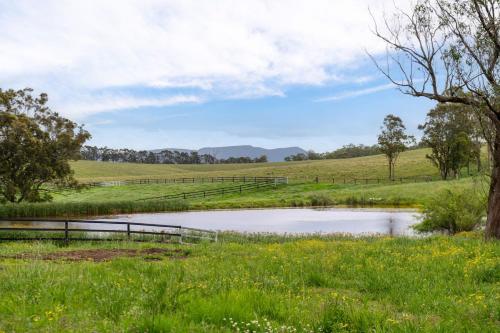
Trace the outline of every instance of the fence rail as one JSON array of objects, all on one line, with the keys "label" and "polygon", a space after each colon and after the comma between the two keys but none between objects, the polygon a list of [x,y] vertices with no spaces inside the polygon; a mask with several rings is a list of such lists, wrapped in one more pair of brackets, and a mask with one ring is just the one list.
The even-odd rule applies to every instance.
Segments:
[{"label": "fence rail", "polygon": [[[53,219],[31,218],[13,218],[9,219],[0,219],[0,231],[15,232],[61,232],[64,237],[0,237],[0,240],[28,240],[39,239],[62,240],[66,242],[73,240],[110,240],[106,238],[74,238],[70,237],[70,233],[80,232],[126,234],[128,240],[136,240],[132,237],[134,234],[145,235],[149,235],[177,237],[181,243],[188,239],[199,239],[217,242],[217,232],[210,230],[186,227],[175,225],[144,223],[121,221],[109,221],[87,220]],[[55,224],[56,227],[38,227],[34,226],[6,227],[5,224],[15,222],[22,222]],[[76,228],[73,224],[83,224],[98,225],[98,228]],[[102,229],[101,226],[120,226],[124,229]],[[138,226],[143,229],[137,229]]]},{"label": "fence rail", "polygon": [[347,178],[345,177],[336,179],[332,178],[332,182],[335,183],[335,180],[342,184],[352,184],[356,185],[360,184],[384,184],[405,183],[409,183],[428,182],[438,180],[442,179],[441,178],[430,176],[415,176],[413,177],[397,177],[393,179],[383,178]]},{"label": "fence rail", "polygon": [[138,199],[135,201],[156,200],[186,199],[199,198],[205,198],[211,196],[228,194],[239,193],[246,191],[267,187],[276,186],[280,184],[287,184],[289,180],[285,177],[264,177],[267,179],[265,181],[261,181],[234,186],[212,189],[203,190],[166,195],[144,198]]},{"label": "fence rail", "polygon": [[210,183],[223,182],[221,183],[229,182],[236,183],[234,182],[253,183],[273,181],[277,179],[283,180],[287,177],[254,176],[230,176],[226,177],[188,177],[176,178],[154,179],[136,179],[112,181],[90,182],[81,184],[92,187],[111,186],[137,185],[148,184],[160,184],[193,183]]},{"label": "fence rail", "polygon": [[440,176],[420,175],[422,176],[398,177],[392,180],[384,177],[365,177],[367,178],[359,177],[325,176],[293,177],[249,176],[208,177],[189,177],[162,179],[137,179],[112,181],[90,182],[81,184],[91,187],[120,186],[131,185],[164,184],[214,183],[256,183],[273,181],[277,180],[280,183],[288,183],[289,180],[293,182],[311,182],[320,183],[351,184],[357,185],[366,184],[377,184],[426,182],[442,180]]},{"label": "fence rail", "polygon": [[323,183],[344,184],[352,184],[356,185],[371,184],[385,184],[408,183],[426,182],[442,180],[440,176],[432,176],[422,175],[424,176],[401,177],[397,177],[393,179],[383,178],[370,178],[348,177],[322,177],[318,176],[310,178],[303,178],[302,181],[307,182]]}]

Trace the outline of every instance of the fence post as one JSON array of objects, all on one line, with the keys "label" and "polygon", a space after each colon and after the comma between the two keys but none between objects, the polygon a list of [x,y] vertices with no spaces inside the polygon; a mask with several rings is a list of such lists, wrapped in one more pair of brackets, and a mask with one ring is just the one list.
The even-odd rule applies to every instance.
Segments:
[{"label": "fence post", "polygon": [[65,243],[67,244],[69,241],[69,236],[68,223],[69,222],[65,221]]},{"label": "fence post", "polygon": [[315,179],[316,184],[320,183],[319,182],[319,178],[317,175]]},{"label": "fence post", "polygon": [[332,177],[332,183],[335,184],[335,179],[336,178]]},{"label": "fence post", "polygon": [[186,193],[184,191],[183,196],[183,198],[186,199]]},{"label": "fence post", "polygon": [[130,225],[131,224],[127,223],[127,236],[129,240],[131,235],[130,229]]}]

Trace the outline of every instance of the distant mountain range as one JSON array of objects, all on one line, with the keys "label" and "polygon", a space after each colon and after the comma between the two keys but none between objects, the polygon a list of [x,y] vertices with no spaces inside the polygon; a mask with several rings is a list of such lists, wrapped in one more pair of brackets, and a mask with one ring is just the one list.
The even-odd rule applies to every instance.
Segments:
[{"label": "distant mountain range", "polygon": [[[201,155],[204,154],[209,154],[219,159],[226,159],[230,157],[246,157],[255,158],[266,155],[269,162],[279,162],[284,161],[284,158],[288,156],[306,152],[305,150],[299,147],[292,147],[269,149],[247,145],[243,145],[239,146],[211,147],[205,147],[196,151]],[[191,152],[196,150],[173,148],[166,148],[162,149],[156,149],[151,151],[158,152],[165,150],[184,152]]]}]

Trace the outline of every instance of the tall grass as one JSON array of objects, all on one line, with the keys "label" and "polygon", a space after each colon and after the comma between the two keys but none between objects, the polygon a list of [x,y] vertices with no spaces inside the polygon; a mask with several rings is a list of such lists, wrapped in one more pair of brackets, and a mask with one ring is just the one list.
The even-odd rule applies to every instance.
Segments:
[{"label": "tall grass", "polygon": [[49,217],[64,216],[68,217],[75,216],[91,216],[134,213],[149,212],[176,211],[182,211],[190,209],[188,201],[182,200],[169,200],[167,201],[132,201],[98,202],[61,202],[39,203],[28,203],[0,205],[0,218],[27,217]]},{"label": "tall grass", "polygon": [[[31,243],[0,243],[0,329],[4,332],[307,332],[498,332],[500,305],[500,243],[465,237],[435,237],[420,239],[377,237],[361,238],[333,236],[329,237],[239,236],[227,234],[221,243],[190,246],[125,243],[72,243],[66,248],[49,242]],[[99,249],[169,247],[189,249],[188,254],[180,258],[161,257],[154,261],[141,257],[114,259],[108,262],[51,262],[34,259],[8,259],[21,253],[40,254],[56,251]]]}]

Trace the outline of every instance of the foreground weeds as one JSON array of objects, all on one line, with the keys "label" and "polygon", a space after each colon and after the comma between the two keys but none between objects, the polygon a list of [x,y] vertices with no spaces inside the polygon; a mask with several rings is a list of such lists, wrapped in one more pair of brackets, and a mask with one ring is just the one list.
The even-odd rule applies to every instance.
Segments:
[{"label": "foreground weeds", "polygon": [[[311,236],[306,238],[223,234],[218,244],[185,245],[114,242],[92,243],[72,243],[67,247],[47,242],[28,243],[14,242],[0,244],[0,332],[374,332],[492,332],[498,330],[500,321],[500,242],[483,242],[469,233],[453,237],[436,237],[420,239],[376,237],[364,238]],[[64,256],[70,251],[84,253],[89,250],[120,251],[123,255],[102,260],[66,260]],[[164,253],[179,253],[188,253],[180,259]],[[147,248],[156,248],[153,261],[150,257]]]}]

